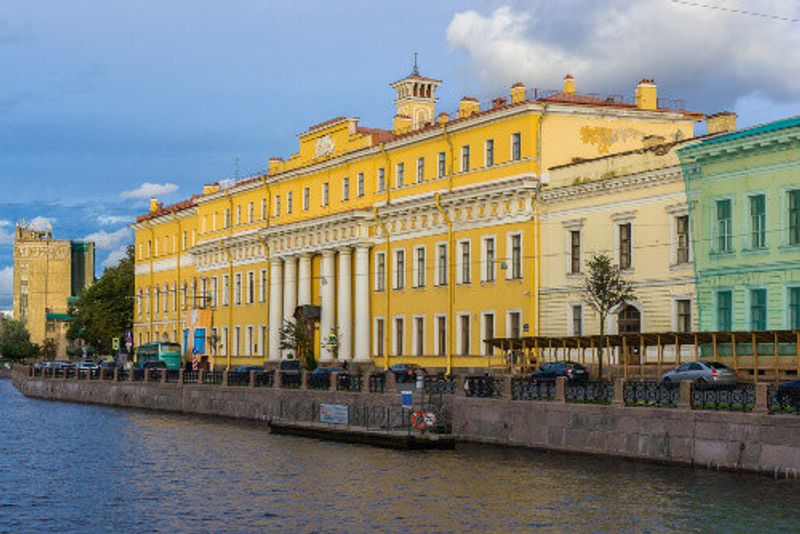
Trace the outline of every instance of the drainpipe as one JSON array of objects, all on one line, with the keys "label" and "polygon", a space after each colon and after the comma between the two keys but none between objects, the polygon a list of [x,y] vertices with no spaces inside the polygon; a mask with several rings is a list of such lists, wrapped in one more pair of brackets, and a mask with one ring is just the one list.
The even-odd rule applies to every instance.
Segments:
[{"label": "drainpipe", "polygon": [[154,332],[153,327],[154,329],[153,321],[154,317],[153,308],[154,296],[155,296],[153,284],[154,282],[154,263],[153,259],[154,253],[157,247],[155,243],[154,232],[152,225],[150,225],[150,245],[148,253],[150,277],[149,275],[150,295],[148,299],[149,317],[149,333],[151,342],[158,340],[153,340]]},{"label": "drainpipe", "polygon": [[[387,343],[384,353],[384,370],[388,370],[389,366],[389,352],[392,346],[391,343],[392,339],[391,332],[391,320],[390,313],[391,309],[390,286],[384,279],[384,284],[386,296],[386,313],[385,332]],[[391,264],[390,255],[390,237],[387,229],[384,223],[379,219],[377,207],[373,207],[373,216],[374,220],[385,236],[386,248],[386,265]],[[385,269],[384,276],[389,271]]]},{"label": "drainpipe", "polygon": [[[268,338],[269,332],[269,322],[271,318],[269,316],[269,302],[271,297],[272,285],[271,279],[268,284],[269,292],[264,288],[264,292],[267,322],[267,329],[266,334],[262,340],[262,350],[266,360],[269,356],[268,351],[269,342]],[[267,174],[262,177],[262,184],[264,188],[266,201],[265,208],[265,217],[264,230],[269,229],[271,224],[271,189]],[[259,240],[265,248],[265,257],[270,258],[270,247],[266,238],[262,237]],[[271,270],[267,269],[268,275],[271,275]]]},{"label": "drainpipe", "polygon": [[[174,296],[175,302],[173,307],[176,311],[177,332],[176,333],[176,343],[179,339],[183,340],[182,323],[182,311],[178,304],[179,300],[178,300],[181,284],[181,254],[183,250],[183,244],[182,223],[180,218],[176,213],[175,218],[178,225],[178,239],[179,243],[177,252],[176,263],[177,280],[176,285],[176,291]],[[181,359],[183,364],[183,356]]]},{"label": "drainpipe", "polygon": [[532,301],[533,309],[531,315],[534,325],[533,332],[536,337],[540,332],[540,298],[539,294],[540,282],[540,265],[541,257],[540,236],[539,199],[539,195],[542,185],[542,142],[543,122],[548,110],[548,104],[543,104],[542,113],[538,116],[537,125],[536,156],[536,162],[537,184],[533,197],[534,231],[534,255],[533,268],[534,272],[533,279],[533,287],[534,293]]},{"label": "drainpipe", "polygon": [[[227,357],[226,366],[226,370],[231,370],[231,347],[232,349],[231,337],[233,333],[233,310],[234,304],[233,293],[234,283],[233,262],[232,255],[230,251],[230,242],[223,247],[228,259],[229,269],[229,288],[228,330],[228,334],[226,338]],[[225,195],[229,203],[230,220],[228,221],[229,236],[232,240],[233,234],[233,200],[230,192],[226,190]]]},{"label": "drainpipe", "polygon": [[436,193],[434,198],[435,206],[447,223],[448,231],[448,246],[449,250],[448,255],[448,291],[448,330],[446,364],[446,374],[450,376],[452,369],[452,364],[453,352],[452,348],[454,324],[455,320],[453,313],[455,301],[455,272],[453,260],[455,256],[453,244],[454,237],[452,221],[441,205],[441,193]]}]

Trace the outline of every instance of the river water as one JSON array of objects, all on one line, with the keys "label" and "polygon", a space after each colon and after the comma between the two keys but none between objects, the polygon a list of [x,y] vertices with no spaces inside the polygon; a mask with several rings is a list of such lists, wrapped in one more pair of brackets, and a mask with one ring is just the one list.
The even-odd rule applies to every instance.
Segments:
[{"label": "river water", "polygon": [[264,424],[27,399],[15,390],[9,380],[0,380],[0,532],[361,532],[672,532],[800,532],[800,483],[757,477],[587,457],[465,445],[454,451],[404,452],[269,434]]}]

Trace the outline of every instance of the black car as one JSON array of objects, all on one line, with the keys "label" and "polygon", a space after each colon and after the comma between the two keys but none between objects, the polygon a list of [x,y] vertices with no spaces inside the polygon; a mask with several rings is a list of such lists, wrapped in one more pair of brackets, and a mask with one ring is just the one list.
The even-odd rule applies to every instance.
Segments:
[{"label": "black car", "polygon": [[281,382],[284,386],[295,387],[300,387],[301,381],[301,363],[299,360],[294,359],[290,360],[283,360],[279,363],[278,370],[280,374]]},{"label": "black car", "polygon": [[233,372],[238,373],[249,373],[250,371],[263,372],[265,367],[254,365],[245,365],[243,366],[238,366],[233,369]]},{"label": "black car", "polygon": [[777,390],[777,401],[784,407],[791,407],[800,410],[800,380],[794,380],[796,381],[787,382],[780,385]]},{"label": "black car", "polygon": [[558,377],[564,377],[571,381],[588,381],[589,374],[586,368],[581,365],[574,362],[566,361],[559,361],[557,362],[549,362],[544,364],[537,370],[532,373],[531,378],[539,380],[554,380]]},{"label": "black car", "polygon": [[427,375],[426,371],[418,365],[414,364],[397,364],[390,366],[388,370],[393,373],[397,382],[412,382],[416,380],[416,374],[420,371],[423,375]]},{"label": "black car", "polygon": [[116,361],[103,361],[98,363],[100,368],[108,373],[113,373],[113,370],[117,368],[117,364]]}]

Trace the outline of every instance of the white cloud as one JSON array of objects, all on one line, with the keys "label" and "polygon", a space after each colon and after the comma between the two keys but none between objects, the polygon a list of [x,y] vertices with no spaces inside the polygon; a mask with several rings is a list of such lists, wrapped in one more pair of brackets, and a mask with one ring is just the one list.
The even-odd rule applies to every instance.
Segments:
[{"label": "white cloud", "polygon": [[56,219],[42,216],[37,216],[31,220],[26,222],[27,227],[33,230],[40,231],[51,231],[56,222]]},{"label": "white cloud", "polygon": [[7,266],[0,269],[0,307],[6,307],[10,308],[12,306],[13,298],[13,266]]},{"label": "white cloud", "polygon": [[107,226],[115,226],[119,224],[128,223],[133,222],[133,218],[129,216],[102,215],[101,215],[97,216],[98,225]]},{"label": "white cloud", "polygon": [[14,236],[13,231],[6,230],[12,225],[11,221],[5,220],[0,220],[0,246],[9,245],[13,244]]},{"label": "white cloud", "polygon": [[[466,51],[470,67],[486,87],[495,90],[507,87],[517,80],[539,87],[558,89],[565,73],[575,74],[578,92],[632,93],[635,85],[641,78],[654,78],[659,85],[660,96],[687,97],[690,105],[702,107],[701,112],[732,108],[737,100],[760,89],[768,99],[779,101],[797,100],[800,89],[800,33],[796,24],[691,6],[663,0],[562,0],[552,3],[541,0],[521,7],[504,6],[487,15],[471,10],[455,14],[447,29],[447,39],[452,48]],[[755,0],[746,5],[748,11],[800,18],[800,4],[793,0]]]},{"label": "white cloud", "polygon": [[116,266],[127,254],[127,246],[129,245],[125,244],[120,246],[116,249],[109,253],[108,257],[100,264],[104,268],[108,268]]},{"label": "white cloud", "polygon": [[126,246],[131,238],[131,229],[127,227],[123,227],[113,232],[108,232],[102,230],[86,235],[82,240],[89,241],[93,241],[97,250],[109,250]]},{"label": "white cloud", "polygon": [[158,183],[143,182],[138,188],[129,191],[125,191],[120,194],[120,198],[125,199],[148,199],[154,197],[158,197],[174,193],[179,189],[178,185],[171,183],[156,184]]}]

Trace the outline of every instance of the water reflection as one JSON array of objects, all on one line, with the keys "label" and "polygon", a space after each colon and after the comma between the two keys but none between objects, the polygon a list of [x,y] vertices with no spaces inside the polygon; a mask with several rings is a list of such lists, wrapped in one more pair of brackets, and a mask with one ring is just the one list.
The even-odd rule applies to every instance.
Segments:
[{"label": "water reflection", "polygon": [[800,485],[794,482],[603,459],[464,445],[454,451],[402,452],[268,434],[263,423],[248,423],[24,399],[5,381],[0,381],[0,400],[5,408],[0,413],[0,531],[194,531],[239,532],[277,530],[297,532],[351,532],[412,530],[416,532],[482,531],[486,532],[559,531],[583,532],[752,531],[793,531],[800,522]]}]

